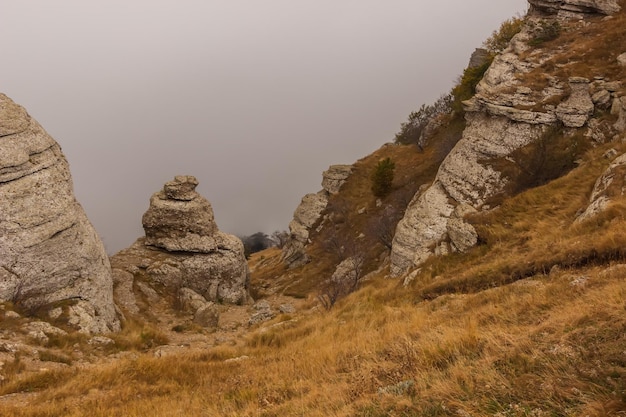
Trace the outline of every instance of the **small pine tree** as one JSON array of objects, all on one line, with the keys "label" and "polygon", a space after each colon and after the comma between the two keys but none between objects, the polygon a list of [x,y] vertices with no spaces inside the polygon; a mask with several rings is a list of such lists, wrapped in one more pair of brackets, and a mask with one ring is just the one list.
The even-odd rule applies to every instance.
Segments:
[{"label": "small pine tree", "polygon": [[385,158],[378,163],[372,175],[372,186],[371,188],[374,195],[381,198],[387,195],[391,192],[394,175],[395,163],[389,158]]}]

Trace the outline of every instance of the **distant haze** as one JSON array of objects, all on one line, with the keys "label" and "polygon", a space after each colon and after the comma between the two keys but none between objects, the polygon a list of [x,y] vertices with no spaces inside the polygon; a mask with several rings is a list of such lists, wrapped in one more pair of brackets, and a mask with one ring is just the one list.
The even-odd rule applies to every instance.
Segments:
[{"label": "distant haze", "polygon": [[212,204],[219,228],[226,232],[243,235],[286,228],[303,194],[321,190],[321,173],[331,164],[352,163],[390,141],[410,112],[448,92],[473,52],[506,19],[526,11],[526,0],[450,0],[440,1],[398,0],[56,0],[3,0],[0,12],[1,65],[0,90],[25,107],[60,144],[69,161],[78,198],[111,254],[129,245],[142,234],[141,219],[151,195],[177,174],[195,175],[201,183],[198,189]]}]

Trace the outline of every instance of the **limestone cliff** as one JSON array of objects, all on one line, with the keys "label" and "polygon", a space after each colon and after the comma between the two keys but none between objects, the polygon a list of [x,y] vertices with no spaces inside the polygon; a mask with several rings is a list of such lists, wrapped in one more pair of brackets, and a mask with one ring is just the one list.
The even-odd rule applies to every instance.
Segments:
[{"label": "limestone cliff", "polygon": [[10,301],[27,311],[63,306],[70,324],[82,331],[99,333],[119,330],[112,293],[112,279],[110,265],[102,243],[75,197],[69,167],[60,147],[28,113],[5,95],[0,94],[0,302]]},{"label": "limestone cliff", "polygon": [[[590,24],[567,19],[610,14],[620,10],[615,1],[538,1],[530,0],[531,10],[521,31],[511,41],[509,46],[495,58],[477,87],[475,97],[463,103],[467,125],[462,138],[441,164],[433,184],[412,200],[396,230],[391,253],[391,274],[398,275],[422,263],[434,253],[446,253],[451,250],[467,250],[467,242],[475,241],[475,234],[461,216],[452,215],[460,204],[479,210],[488,209],[497,196],[507,194],[514,185],[530,175],[529,162],[524,159],[524,151],[534,146],[544,153],[552,140],[550,133],[558,129],[560,137],[585,137],[598,142],[605,142],[624,129],[620,124],[622,108],[621,91],[622,71],[612,71],[613,80],[604,76],[605,70],[594,72],[589,65],[571,65],[571,69],[553,74],[545,73],[546,65],[566,60],[567,49],[545,50],[537,46],[542,41],[538,34],[547,27],[565,27],[572,33],[587,28]],[[594,116],[597,110],[606,112],[612,105],[614,114],[619,115],[618,122],[612,125]],[[619,56],[624,50],[607,52],[605,65],[616,69]],[[584,62],[584,57],[570,57],[568,63]],[[454,242],[460,230],[464,233],[463,243]],[[602,25],[603,21],[595,20],[594,25]],[[563,69],[563,63],[554,66]]]}]

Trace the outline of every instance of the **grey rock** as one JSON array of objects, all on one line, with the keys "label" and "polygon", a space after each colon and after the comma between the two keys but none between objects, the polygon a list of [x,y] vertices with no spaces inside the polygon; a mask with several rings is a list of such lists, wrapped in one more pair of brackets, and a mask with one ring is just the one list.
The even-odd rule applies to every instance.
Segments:
[{"label": "grey rock", "polygon": [[[610,82],[605,82],[602,87],[606,90],[612,93],[616,92],[620,90],[622,85],[621,81],[612,81]],[[624,55],[625,62],[626,60],[626,54],[622,54]]]},{"label": "grey rock", "polygon": [[209,202],[194,190],[198,183],[193,176],[177,176],[151,197],[149,210],[142,216],[146,237],[138,239],[133,245],[113,256],[111,261],[116,269],[131,271],[144,277],[146,283],[136,283],[138,288],[152,298],[147,289],[154,285],[173,292],[183,287],[193,291],[206,300],[235,304],[244,304],[248,302],[249,272],[242,242],[239,238],[219,231]]},{"label": "grey rock", "polygon": [[0,301],[15,301],[30,309],[48,305],[65,300],[78,299],[91,306],[88,310],[93,313],[88,327],[83,330],[95,333],[116,331],[120,328],[113,301],[112,280],[109,261],[101,241],[75,198],[68,164],[59,146],[27,112],[4,95],[0,93]]},{"label": "grey rock", "polygon": [[621,10],[621,8],[616,0],[528,0],[533,11],[539,11],[550,14],[556,15],[560,17],[573,17],[580,18],[589,15],[599,14],[604,15],[611,15]]},{"label": "grey rock", "polygon": [[308,263],[310,260],[306,252],[305,248],[309,240],[309,232],[318,220],[328,203],[328,198],[329,194],[325,189],[315,194],[308,194],[303,197],[300,204],[295,210],[293,220],[289,223],[290,234],[287,242],[283,248],[282,253],[282,259],[289,268],[294,268]]},{"label": "grey rock", "polygon": [[[352,172],[353,167],[350,165],[331,165],[328,170],[323,173],[322,190],[316,193],[311,193],[304,196],[294,213],[293,220],[289,223],[290,234],[288,239],[282,250],[282,259],[289,269],[295,268],[310,262],[310,258],[306,252],[306,247],[309,242],[309,234],[314,225],[319,222],[320,218],[328,203],[329,196],[332,194],[337,194]],[[321,230],[323,223],[318,227],[318,231]]]},{"label": "grey rock", "polygon": [[415,380],[407,380],[401,382],[394,385],[385,386],[378,389],[378,394],[380,395],[385,394],[389,394],[398,396],[407,395],[411,389],[415,384]]},{"label": "grey rock", "polygon": [[355,287],[361,277],[362,269],[364,261],[363,257],[357,256],[353,256],[345,259],[339,263],[331,277],[331,282],[341,283],[345,283],[346,285]]},{"label": "grey rock", "polygon": [[123,270],[117,269],[112,269],[114,285],[114,297],[115,303],[125,311],[132,314],[136,314],[139,313],[139,308],[137,304],[133,289],[134,278],[133,274]]},{"label": "grey rock", "polygon": [[[508,48],[495,58],[476,88],[477,94],[470,100],[464,103],[467,124],[461,139],[443,161],[433,184],[415,195],[397,226],[390,256],[390,271],[392,276],[397,276],[422,263],[435,253],[444,254],[449,250],[446,239],[450,237],[452,250],[465,250],[475,243],[475,232],[464,222],[451,218],[456,207],[463,203],[478,210],[487,204],[488,200],[505,190],[507,180],[491,161],[501,161],[511,157],[515,151],[541,138],[548,126],[558,121],[553,111],[535,111],[517,108],[542,99],[541,92],[536,93],[520,84],[519,75],[528,72],[534,68],[533,64],[521,57],[528,49],[527,43],[532,35],[532,28],[526,26],[512,40]],[[562,89],[557,80],[550,83],[551,91],[545,98],[561,94]]]},{"label": "grey rock", "polygon": [[270,304],[265,300],[261,300],[253,305],[253,308],[256,312],[252,314],[252,315],[249,319],[248,323],[250,326],[266,321],[270,320],[275,317],[275,313],[271,309]]},{"label": "grey rock", "polygon": [[352,172],[353,167],[350,165],[331,165],[328,170],[323,172],[322,186],[324,190],[331,194],[337,194],[342,186],[346,181]]},{"label": "grey rock", "polygon": [[176,176],[173,181],[168,182],[164,184],[163,191],[165,195],[168,199],[183,201],[191,201],[199,196],[195,189],[198,184],[199,184],[196,178],[192,176]]},{"label": "grey rock", "polygon": [[618,99],[617,105],[615,105],[615,112],[618,116],[618,119],[614,125],[613,124],[614,128],[620,132],[626,132],[626,95]]},{"label": "grey rock", "polygon": [[607,109],[611,103],[612,101],[611,93],[607,90],[603,89],[595,93],[592,97],[592,102],[597,106],[602,109]]},{"label": "grey rock", "polygon": [[557,117],[561,120],[566,127],[582,127],[588,121],[594,110],[594,105],[589,92],[589,80],[584,78],[576,77],[571,77],[569,82],[571,93],[567,100],[561,103],[557,106],[556,113]]},{"label": "grey rock", "polygon": [[279,306],[279,311],[283,314],[291,314],[295,312],[296,311],[294,306],[291,304],[283,304]]},{"label": "grey rock", "polygon": [[207,300],[202,296],[194,291],[188,288],[182,287],[178,292],[178,301],[180,306],[183,311],[193,314],[206,304],[207,304]]},{"label": "grey rock", "polygon": [[105,346],[114,345],[115,343],[116,342],[112,339],[104,336],[96,336],[91,338],[86,342],[90,345],[101,346]]},{"label": "grey rock", "polygon": [[21,315],[18,313],[14,311],[6,311],[4,315],[6,318],[10,318],[17,319],[21,318]]},{"label": "grey rock", "polygon": [[149,208],[143,216],[142,221],[146,237],[145,244],[171,251],[209,253],[217,249],[217,243],[214,236],[217,230],[211,205],[206,199],[194,191],[198,182],[193,176],[177,176],[174,181],[166,183],[162,190],[152,195]]},{"label": "grey rock", "polygon": [[464,221],[464,216],[477,210],[466,204],[461,204],[456,207],[450,219],[447,224],[447,232],[454,250],[462,253],[475,246],[478,241],[478,236],[476,231],[473,226]]},{"label": "grey rock", "polygon": [[67,335],[67,332],[61,329],[54,326],[49,323],[41,321],[34,321],[36,322],[31,322],[24,325],[24,329],[28,331],[41,332],[49,336],[60,336]]},{"label": "grey rock", "polygon": [[471,56],[468,64],[468,68],[476,68],[481,66],[487,63],[489,59],[490,55],[489,50],[482,48],[476,48]]},{"label": "grey rock", "polygon": [[594,217],[603,212],[614,198],[624,195],[624,191],[626,188],[626,154],[622,154],[613,161],[601,176],[597,179],[590,197],[588,205],[584,212],[577,217],[576,222],[581,222]]},{"label": "grey rock", "polygon": [[621,53],[617,58],[618,63],[622,66],[626,66],[626,53]]},{"label": "grey rock", "polygon": [[195,312],[193,322],[205,328],[214,329],[218,327],[219,319],[219,310],[217,306],[213,303],[207,303],[202,306]]},{"label": "grey rock", "polygon": [[144,297],[147,301],[147,302],[152,304],[156,303],[160,301],[160,297],[158,293],[152,287],[147,284],[143,282],[138,282],[134,285],[136,285],[140,292]]}]

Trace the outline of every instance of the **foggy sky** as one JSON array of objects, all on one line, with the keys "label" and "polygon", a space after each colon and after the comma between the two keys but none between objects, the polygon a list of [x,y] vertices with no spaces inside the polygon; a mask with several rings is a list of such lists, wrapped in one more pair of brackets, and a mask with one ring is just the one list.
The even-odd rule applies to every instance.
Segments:
[{"label": "foggy sky", "polygon": [[77,197],[111,254],[142,236],[141,217],[147,208],[150,196],[176,175],[195,175],[201,183],[197,190],[211,202],[219,229],[238,235],[285,230],[303,194],[321,190],[321,173],[331,164],[352,163],[390,141],[410,112],[448,92],[468,61],[470,54],[506,19],[526,10],[526,0],[203,0],[2,0],[0,7],[0,90],[25,107],[60,144],[69,162]]}]

